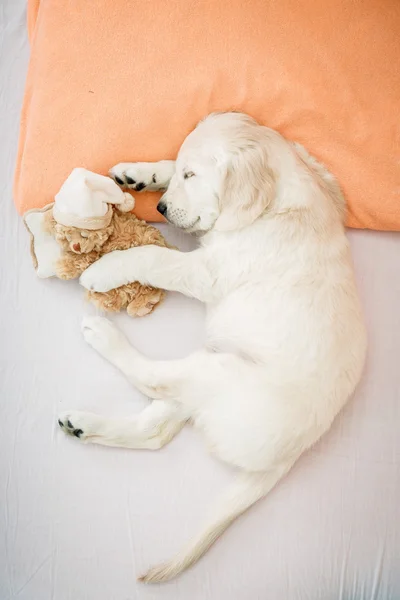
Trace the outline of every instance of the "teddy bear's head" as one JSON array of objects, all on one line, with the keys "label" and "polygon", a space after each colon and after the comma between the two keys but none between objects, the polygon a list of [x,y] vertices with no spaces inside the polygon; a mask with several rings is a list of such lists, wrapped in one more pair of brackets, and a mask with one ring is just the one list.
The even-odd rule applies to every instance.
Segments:
[{"label": "teddy bear's head", "polygon": [[63,250],[72,252],[76,254],[85,254],[95,251],[99,252],[104,244],[109,238],[114,228],[113,222],[114,208],[122,212],[130,212],[135,205],[134,198],[128,193],[123,192],[111,178],[94,173],[82,168],[75,168],[55,196],[55,201],[52,207],[50,230],[52,229],[56,240]]},{"label": "teddy bear's head", "polygon": [[90,230],[67,226],[56,223],[54,227],[55,239],[64,251],[70,251],[76,254],[85,254],[94,251],[99,252],[104,244],[110,236],[114,228],[112,222],[107,227],[97,230]]}]

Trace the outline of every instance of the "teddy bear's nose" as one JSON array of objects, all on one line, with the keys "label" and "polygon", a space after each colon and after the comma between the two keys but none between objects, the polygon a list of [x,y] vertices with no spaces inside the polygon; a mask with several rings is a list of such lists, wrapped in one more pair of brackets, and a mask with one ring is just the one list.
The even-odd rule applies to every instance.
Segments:
[{"label": "teddy bear's nose", "polygon": [[79,243],[75,243],[74,245],[73,243],[73,249],[78,252],[80,252],[81,248]]}]

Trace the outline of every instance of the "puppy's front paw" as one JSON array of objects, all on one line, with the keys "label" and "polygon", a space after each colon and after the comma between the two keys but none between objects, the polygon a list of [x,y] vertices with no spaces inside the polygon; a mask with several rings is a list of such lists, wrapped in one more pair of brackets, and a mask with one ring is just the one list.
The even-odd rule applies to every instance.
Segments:
[{"label": "puppy's front paw", "polygon": [[115,251],[102,257],[97,261],[88,267],[82,274],[80,278],[80,284],[88,290],[98,292],[106,292],[128,283],[123,276],[122,264],[120,251]]},{"label": "puppy's front paw", "polygon": [[108,359],[113,359],[122,350],[127,342],[126,338],[124,336],[108,319],[100,317],[85,317],[82,322],[82,333],[85,341],[104,357]]},{"label": "puppy's front paw", "polygon": [[119,185],[139,191],[144,190],[156,182],[156,175],[154,172],[154,165],[151,163],[120,163],[110,169],[109,174]]},{"label": "puppy's front paw", "polygon": [[113,287],[108,274],[103,272],[103,269],[98,267],[99,266],[95,263],[88,268],[88,269],[84,271],[80,277],[79,281],[81,285],[90,291],[103,292],[107,292]]},{"label": "puppy's front paw", "polygon": [[174,171],[174,161],[160,161],[156,163],[145,162],[129,163],[119,163],[110,169],[109,174],[119,185],[125,187],[139,191],[145,190],[150,191],[162,191],[167,188]]}]

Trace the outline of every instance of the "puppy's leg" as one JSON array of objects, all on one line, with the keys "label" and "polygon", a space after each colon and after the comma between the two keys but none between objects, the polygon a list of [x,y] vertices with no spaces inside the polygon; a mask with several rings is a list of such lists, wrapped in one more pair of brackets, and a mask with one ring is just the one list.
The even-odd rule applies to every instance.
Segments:
[{"label": "puppy's leg", "polygon": [[167,160],[152,163],[150,162],[124,163],[120,163],[111,168],[109,172],[110,176],[120,185],[138,191],[166,191],[175,169],[175,161]]},{"label": "puppy's leg", "polygon": [[106,319],[98,317],[89,317],[83,321],[83,334],[87,342],[116,367],[141,391],[150,398],[163,398],[164,390],[171,401],[167,402],[156,400],[137,416],[129,419],[111,419],[92,413],[76,411],[69,411],[60,415],[58,422],[65,433],[78,437],[81,441],[111,446],[117,446],[130,448],[157,449],[169,442],[183,426],[188,419],[187,410],[171,399],[172,387],[159,385],[159,377],[153,376],[151,368],[153,362],[144,357],[130,345],[125,336]]},{"label": "puppy's leg", "polygon": [[147,245],[120,251],[114,251],[104,255],[84,272],[80,279],[80,284],[90,291],[103,292],[134,282],[139,282],[145,285],[170,291],[175,291],[204,302],[211,301],[215,292],[216,278],[211,261],[206,251],[202,248],[187,253],[152,245]]},{"label": "puppy's leg", "polygon": [[174,403],[158,401],[154,401],[139,414],[130,418],[112,419],[88,412],[74,411],[67,411],[58,416],[58,424],[65,433],[76,437],[81,441],[87,443],[94,443],[102,445],[135,449],[144,449],[155,450],[160,448],[166,444],[178,433],[185,423],[185,419],[179,419],[179,408]]},{"label": "puppy's leg", "polygon": [[[83,320],[82,329],[85,340],[107,360],[122,372],[133,385],[146,396],[153,399],[174,399],[179,400],[182,384],[187,378],[191,370],[196,370],[195,359],[193,355],[184,359],[168,361],[154,361],[147,358],[135,349],[121,332],[107,319],[100,317],[88,317]],[[189,414],[181,417],[188,419]]]}]

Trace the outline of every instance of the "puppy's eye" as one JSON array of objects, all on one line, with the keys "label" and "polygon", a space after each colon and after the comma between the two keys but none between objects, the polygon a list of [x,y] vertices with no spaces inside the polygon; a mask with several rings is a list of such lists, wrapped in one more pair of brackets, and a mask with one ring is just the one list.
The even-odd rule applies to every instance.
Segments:
[{"label": "puppy's eye", "polygon": [[184,173],[184,179],[187,179],[195,176],[194,172],[190,171]]},{"label": "puppy's eye", "polygon": [[88,238],[89,236],[87,232],[82,231],[80,234],[82,238]]}]

